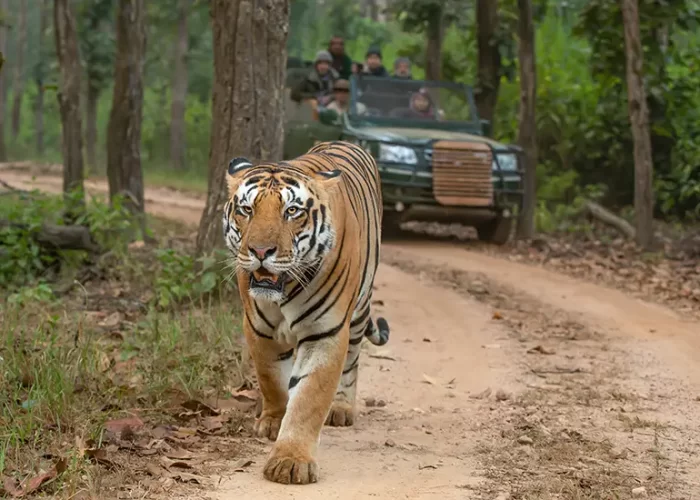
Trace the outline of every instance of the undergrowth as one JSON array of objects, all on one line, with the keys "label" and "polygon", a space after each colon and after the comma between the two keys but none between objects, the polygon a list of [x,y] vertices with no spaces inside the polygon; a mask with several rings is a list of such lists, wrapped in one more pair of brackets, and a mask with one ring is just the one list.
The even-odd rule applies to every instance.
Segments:
[{"label": "undergrowth", "polygon": [[57,476],[40,487],[41,492],[57,498],[72,498],[81,491],[100,497],[100,479],[106,470],[103,463],[85,451],[86,443],[100,443],[109,419],[137,416],[148,425],[172,421],[175,410],[185,400],[224,397],[244,380],[246,368],[241,352],[240,317],[236,293],[219,253],[195,259],[188,230],[148,219],[156,244],[133,239],[134,229],[128,214],[117,204],[109,206],[92,199],[78,222],[87,226],[102,250],[97,256],[82,252],[57,252],[48,257],[32,237],[43,223],[62,224],[63,199],[33,193],[0,197],[0,219],[11,220],[15,226],[2,228],[3,256],[0,274],[0,463],[0,480],[24,485],[48,470],[58,470]]}]

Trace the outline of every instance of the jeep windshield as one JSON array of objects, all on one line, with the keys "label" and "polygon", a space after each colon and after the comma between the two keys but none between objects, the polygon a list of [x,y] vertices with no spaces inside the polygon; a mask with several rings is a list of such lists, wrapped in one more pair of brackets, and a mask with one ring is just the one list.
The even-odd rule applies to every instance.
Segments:
[{"label": "jeep windshield", "polygon": [[472,131],[481,129],[472,94],[471,88],[463,84],[444,82],[399,79],[386,77],[375,77],[362,75],[361,77],[353,76],[351,80],[351,99],[348,118],[353,126],[384,126]]}]

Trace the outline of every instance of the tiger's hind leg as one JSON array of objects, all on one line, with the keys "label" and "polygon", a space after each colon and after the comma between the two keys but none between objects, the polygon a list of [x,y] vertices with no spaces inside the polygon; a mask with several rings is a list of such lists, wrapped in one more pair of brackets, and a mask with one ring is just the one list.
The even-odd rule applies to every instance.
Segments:
[{"label": "tiger's hind leg", "polygon": [[365,312],[356,316],[350,324],[350,336],[346,358],[338,388],[328,415],[325,424],[332,426],[353,426],[355,415],[355,405],[361,343],[371,323],[369,311],[369,304],[367,304]]},{"label": "tiger's hind leg", "polygon": [[350,426],[354,424],[356,392],[362,337],[367,337],[370,342],[377,346],[383,346],[388,342],[390,333],[388,322],[384,318],[378,317],[375,325],[370,315],[369,306],[367,310],[352,321],[348,351],[340,382],[330,411],[324,425],[337,426]]}]

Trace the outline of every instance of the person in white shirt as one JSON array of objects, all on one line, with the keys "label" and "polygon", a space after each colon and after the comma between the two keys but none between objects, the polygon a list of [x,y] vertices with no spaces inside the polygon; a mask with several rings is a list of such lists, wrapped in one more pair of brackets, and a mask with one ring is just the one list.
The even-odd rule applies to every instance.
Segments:
[{"label": "person in white shirt", "polygon": [[[340,79],[334,83],[333,90],[333,94],[334,98],[332,102],[326,106],[326,109],[333,110],[340,115],[349,111],[350,101],[349,84],[348,80]],[[366,106],[363,104],[358,102],[356,105],[356,112],[359,116],[366,112]]]}]

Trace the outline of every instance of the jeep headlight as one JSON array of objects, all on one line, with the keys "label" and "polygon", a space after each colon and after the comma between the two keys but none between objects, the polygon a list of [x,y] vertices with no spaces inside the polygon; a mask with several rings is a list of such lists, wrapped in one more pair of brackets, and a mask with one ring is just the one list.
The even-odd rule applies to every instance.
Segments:
[{"label": "jeep headlight", "polygon": [[517,158],[515,154],[497,154],[498,164],[496,163],[496,159],[494,158],[492,166],[493,170],[497,170],[499,165],[502,171],[506,171],[513,172],[517,171]]},{"label": "jeep headlight", "polygon": [[400,163],[414,165],[418,163],[416,152],[412,148],[398,145],[389,145],[380,143],[379,150],[379,161],[383,162]]}]

